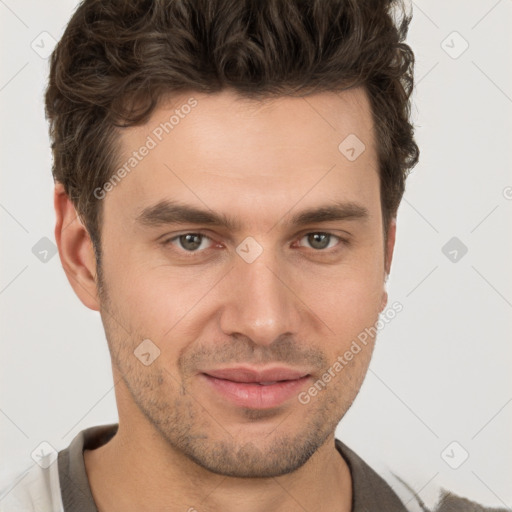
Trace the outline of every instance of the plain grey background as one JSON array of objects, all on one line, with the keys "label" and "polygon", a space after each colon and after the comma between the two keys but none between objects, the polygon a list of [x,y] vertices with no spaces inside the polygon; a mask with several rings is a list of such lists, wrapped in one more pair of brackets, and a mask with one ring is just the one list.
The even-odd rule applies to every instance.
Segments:
[{"label": "plain grey background", "polygon": [[[360,454],[375,470],[400,474],[424,500],[430,499],[440,485],[491,506],[512,506],[512,379],[509,372],[512,364],[512,174],[511,170],[512,96],[512,0],[422,1],[412,3],[414,16],[408,40],[417,57],[413,117],[422,158],[409,179],[398,217],[398,235],[389,283],[389,305],[398,300],[404,308],[380,333],[368,376],[355,403],[338,428],[336,435]],[[70,287],[54,249],[51,156],[43,110],[43,96],[48,70],[47,56],[75,8],[77,1],[0,0],[1,45],[0,108],[1,124],[0,251],[0,386],[1,478],[34,463],[31,455],[44,440],[58,450],[68,445],[76,433],[89,426],[118,421],[107,345],[99,314],[84,307]]]}]

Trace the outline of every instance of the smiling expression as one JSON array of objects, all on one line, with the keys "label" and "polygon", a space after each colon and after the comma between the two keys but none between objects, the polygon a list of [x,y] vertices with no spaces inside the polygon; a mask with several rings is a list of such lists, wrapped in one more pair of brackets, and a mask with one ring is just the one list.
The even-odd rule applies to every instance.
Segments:
[{"label": "smiling expression", "polygon": [[[161,105],[145,125],[125,129],[121,137],[120,162],[124,162],[151,137],[156,142],[132,171],[107,193],[103,200],[102,265],[103,286],[101,312],[116,375],[121,378],[117,391],[120,423],[137,430],[136,417],[143,417],[171,447],[209,471],[232,476],[274,476],[298,469],[331,435],[358,393],[369,365],[374,339],[306,406],[296,396],[312,385],[364,329],[375,324],[387,298],[384,288],[385,258],[378,169],[372,118],[367,98],[361,88],[341,93],[322,93],[303,98],[282,97],[263,103],[242,99],[230,90],[215,94],[192,93],[173,97],[172,103]],[[197,105],[158,140],[154,131],[193,96]],[[354,134],[359,142],[357,158],[348,158],[339,144]],[[143,340],[146,364],[135,355]]]}]

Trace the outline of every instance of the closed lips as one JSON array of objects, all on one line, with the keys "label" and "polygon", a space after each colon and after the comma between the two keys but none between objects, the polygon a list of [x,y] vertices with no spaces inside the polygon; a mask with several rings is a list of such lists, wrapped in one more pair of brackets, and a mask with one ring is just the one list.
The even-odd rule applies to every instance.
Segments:
[{"label": "closed lips", "polygon": [[298,380],[308,375],[307,371],[298,370],[280,367],[276,368],[264,369],[259,370],[243,367],[236,368],[209,370],[203,372],[205,375],[219,379],[228,380],[233,382],[246,383],[248,384],[252,383],[265,386],[275,384],[282,381],[287,381]]}]

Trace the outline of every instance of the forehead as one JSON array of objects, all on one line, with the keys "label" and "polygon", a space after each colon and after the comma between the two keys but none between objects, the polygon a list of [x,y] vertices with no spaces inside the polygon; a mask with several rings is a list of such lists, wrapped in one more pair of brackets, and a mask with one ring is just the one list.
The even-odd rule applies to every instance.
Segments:
[{"label": "forehead", "polygon": [[372,118],[367,96],[361,88],[339,93],[321,93],[304,97],[282,97],[260,100],[248,100],[229,90],[214,94],[192,92],[173,97],[158,107],[144,125],[128,128],[122,132],[118,158],[119,167],[126,171],[107,196],[105,207],[123,211],[134,221],[144,209],[168,199],[240,215],[258,210],[262,216],[281,215],[299,203],[304,207],[329,200],[373,203],[378,189],[378,172]]}]

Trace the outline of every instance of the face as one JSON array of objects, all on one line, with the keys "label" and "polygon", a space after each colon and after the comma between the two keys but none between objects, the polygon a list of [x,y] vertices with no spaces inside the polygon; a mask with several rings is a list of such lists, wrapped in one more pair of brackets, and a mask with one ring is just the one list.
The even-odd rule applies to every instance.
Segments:
[{"label": "face", "polygon": [[328,441],[358,392],[369,364],[374,341],[371,337],[350,360],[344,356],[362,331],[375,325],[385,304],[385,257],[376,151],[369,105],[362,89],[344,92],[315,94],[304,99],[284,97],[259,103],[240,98],[230,91],[211,95],[196,93],[185,94],[158,108],[146,125],[123,130],[120,146],[120,179],[108,185],[103,199],[102,254],[103,294],[100,308],[116,375],[121,377],[117,392],[120,423],[136,432],[138,418],[143,418],[172,449],[214,473],[242,477],[277,476],[297,469]]}]

